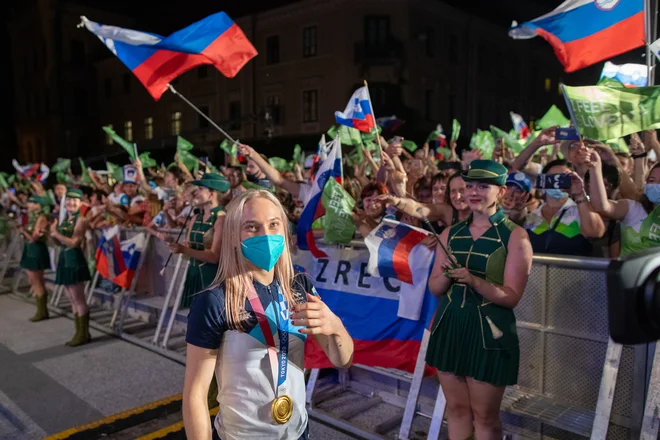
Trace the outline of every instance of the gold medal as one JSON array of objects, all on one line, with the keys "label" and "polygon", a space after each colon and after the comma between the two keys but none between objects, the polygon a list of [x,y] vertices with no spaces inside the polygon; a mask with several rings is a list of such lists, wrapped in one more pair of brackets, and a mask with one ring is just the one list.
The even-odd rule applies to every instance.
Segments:
[{"label": "gold medal", "polygon": [[278,397],[273,401],[271,409],[272,417],[275,422],[279,424],[283,424],[287,423],[290,419],[292,415],[293,411],[293,403],[290,397],[285,395],[283,395]]}]

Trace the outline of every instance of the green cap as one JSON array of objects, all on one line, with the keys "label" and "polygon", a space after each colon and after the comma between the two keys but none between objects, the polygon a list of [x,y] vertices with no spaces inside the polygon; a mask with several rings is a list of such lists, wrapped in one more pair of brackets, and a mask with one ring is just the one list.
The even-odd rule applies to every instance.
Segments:
[{"label": "green cap", "polygon": [[69,188],[66,193],[66,198],[82,199],[83,195],[83,192],[79,189],[73,188]]},{"label": "green cap", "polygon": [[503,186],[505,185],[508,174],[507,168],[503,165],[491,160],[475,160],[471,162],[469,170],[462,174],[463,180],[467,182],[480,182],[494,185]]},{"label": "green cap", "polygon": [[201,179],[192,181],[191,184],[205,187],[209,189],[221,192],[225,192],[229,191],[230,187],[229,183],[222,175],[215,173],[204,173]]}]

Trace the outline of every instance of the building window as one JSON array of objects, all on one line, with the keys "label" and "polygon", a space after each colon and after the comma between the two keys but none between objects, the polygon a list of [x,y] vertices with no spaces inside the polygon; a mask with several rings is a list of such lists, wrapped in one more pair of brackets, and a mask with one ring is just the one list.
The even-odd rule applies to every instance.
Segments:
[{"label": "building window", "polygon": [[70,41],[70,52],[71,50],[70,57],[71,63],[75,65],[83,65],[85,62],[85,47],[83,42],[79,40],[75,39]]},{"label": "building window", "polygon": [[208,66],[206,65],[200,65],[197,70],[198,78],[202,79],[203,78],[207,78],[208,76]]},{"label": "building window", "polygon": [[459,40],[457,34],[449,34],[449,46],[448,50],[449,58],[449,62],[455,64],[459,62]]},{"label": "building window", "polygon": [[[199,128],[204,129],[209,128],[210,125],[208,120],[201,115],[198,115],[198,122]],[[208,117],[209,117],[209,107],[207,106],[203,106],[201,107],[200,108],[201,112]]]},{"label": "building window", "polygon": [[131,79],[130,74],[126,73],[123,76],[123,93],[127,95],[131,93]]},{"label": "building window", "polygon": [[433,28],[427,28],[424,34],[425,36],[424,44],[425,46],[425,55],[431,58],[435,56],[435,34]]},{"label": "building window", "polygon": [[317,26],[312,26],[310,27],[305,27],[303,30],[303,57],[313,57],[317,55]]},{"label": "building window", "polygon": [[112,95],[112,82],[111,78],[106,78],[104,83],[105,97],[107,99],[109,99]]},{"label": "building window", "polygon": [[152,140],[153,138],[153,117],[149,117],[144,119],[144,138],[147,140]]},{"label": "building window", "polygon": [[124,139],[130,142],[134,141],[133,140],[133,128],[132,121],[125,121],[124,126]]},{"label": "building window", "polygon": [[282,121],[281,104],[281,95],[268,95],[266,101],[267,111],[274,125],[280,125]]},{"label": "building window", "polygon": [[241,127],[241,105],[240,101],[233,101],[229,103],[229,110],[230,130],[239,130]]},{"label": "building window", "polygon": [[279,35],[274,35],[276,36],[271,36],[266,39],[266,64],[270,65],[272,64],[276,64],[280,62],[280,56]]},{"label": "building window", "polygon": [[424,111],[425,119],[428,121],[433,121],[433,111],[434,91],[432,90],[426,90],[425,93],[424,107]]},{"label": "building window", "polygon": [[376,47],[386,45],[389,39],[390,33],[390,17],[386,16],[367,16],[365,19],[365,45],[368,47]]},{"label": "building window", "polygon": [[311,90],[309,91],[303,91],[303,122],[305,123],[318,121],[318,94],[317,90]]},{"label": "building window", "polygon": [[171,115],[171,134],[174,135],[178,136],[179,135],[181,131],[182,121],[182,116],[181,112],[173,112]]},{"label": "building window", "polygon": [[[113,140],[111,136],[110,135],[106,133],[105,138],[105,144],[107,145],[111,145],[113,144]],[[107,127],[111,129],[113,129],[113,125],[112,124],[108,124]]]}]

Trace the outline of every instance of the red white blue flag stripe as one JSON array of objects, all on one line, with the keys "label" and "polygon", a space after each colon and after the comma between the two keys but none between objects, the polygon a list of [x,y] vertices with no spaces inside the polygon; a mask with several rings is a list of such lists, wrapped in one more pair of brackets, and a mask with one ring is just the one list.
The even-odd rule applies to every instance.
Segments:
[{"label": "red white blue flag stripe", "polygon": [[231,78],[235,76],[248,61],[257,55],[257,51],[237,24],[222,11],[209,16],[167,37],[155,34],[99,24],[82,17],[82,25],[95,35],[131,70],[157,101],[167,88],[169,82],[183,73],[199,65],[210,64],[214,66],[225,76]]},{"label": "red white blue flag stripe", "polygon": [[146,244],[144,234],[139,234],[132,238],[124,241],[120,241],[119,227],[116,226],[111,228],[104,230],[98,245],[96,252],[96,266],[99,274],[123,288],[130,289],[132,283],[135,276],[142,252],[143,252]]},{"label": "red white blue flag stripe", "polygon": [[365,85],[355,91],[345,109],[344,112],[335,111],[335,119],[338,124],[357,129],[362,132],[370,133],[376,126],[373,110],[371,104],[368,90]]},{"label": "red white blue flag stripe", "polygon": [[644,45],[644,13],[643,0],[567,0],[550,13],[520,25],[514,22],[509,34],[512,38],[523,39],[540,36],[550,43],[555,53],[567,72],[572,72]]}]

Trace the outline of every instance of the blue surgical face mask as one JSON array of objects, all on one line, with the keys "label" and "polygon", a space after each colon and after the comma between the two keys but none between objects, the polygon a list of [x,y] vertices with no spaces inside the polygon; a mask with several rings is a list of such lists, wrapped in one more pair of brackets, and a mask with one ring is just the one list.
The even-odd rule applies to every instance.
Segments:
[{"label": "blue surgical face mask", "polygon": [[257,267],[266,271],[271,271],[280,257],[284,249],[285,243],[284,235],[276,234],[264,235],[254,236],[243,240],[241,244],[243,256],[249,261]]},{"label": "blue surgical face mask", "polygon": [[545,191],[546,195],[552,199],[557,200],[561,200],[567,197],[568,197],[568,193],[565,192],[559,189],[545,189]]},{"label": "blue surgical face mask", "polygon": [[644,184],[644,193],[651,203],[656,204],[660,204],[660,184]]}]

